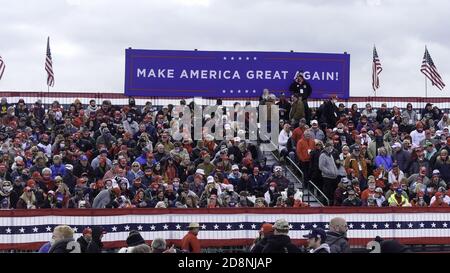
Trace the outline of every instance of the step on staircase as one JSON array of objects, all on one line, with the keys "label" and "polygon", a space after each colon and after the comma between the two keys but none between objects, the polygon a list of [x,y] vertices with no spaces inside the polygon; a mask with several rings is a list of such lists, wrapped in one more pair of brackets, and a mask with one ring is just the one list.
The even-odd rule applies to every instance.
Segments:
[{"label": "step on staircase", "polygon": [[267,151],[262,153],[267,160],[267,166],[273,166],[274,164],[278,164],[282,166],[284,170],[284,174],[289,180],[290,181],[294,181],[296,190],[298,188],[303,191],[303,201],[308,203],[312,207],[319,207],[323,206],[317,199],[315,196],[310,193],[307,189],[303,187],[303,183],[301,183],[295,174],[295,172],[288,167],[286,163],[282,162],[281,162],[276,158],[272,152]]}]

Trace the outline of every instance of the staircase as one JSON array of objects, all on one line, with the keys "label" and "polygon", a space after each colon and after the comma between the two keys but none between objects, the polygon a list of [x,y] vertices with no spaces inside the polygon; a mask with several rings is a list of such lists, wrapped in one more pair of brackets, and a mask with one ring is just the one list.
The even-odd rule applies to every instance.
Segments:
[{"label": "staircase", "polygon": [[284,171],[284,175],[290,180],[288,181],[294,181],[296,190],[298,188],[303,191],[303,202],[307,202],[311,207],[319,207],[323,206],[317,199],[314,195],[309,192],[309,190],[303,187],[303,184],[295,173],[295,170],[291,170],[291,169],[286,163],[282,162],[280,162],[273,152],[267,152],[267,151],[263,153],[264,156],[267,160],[267,166],[271,166],[276,163],[282,166],[283,166]]}]

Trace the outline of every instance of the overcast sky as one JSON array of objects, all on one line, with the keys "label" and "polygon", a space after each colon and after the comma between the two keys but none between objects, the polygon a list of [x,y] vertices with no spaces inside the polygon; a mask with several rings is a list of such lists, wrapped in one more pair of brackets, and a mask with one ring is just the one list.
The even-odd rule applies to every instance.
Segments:
[{"label": "overcast sky", "polygon": [[0,54],[7,65],[5,74],[0,82],[0,90],[46,90],[46,73],[44,69],[46,38],[50,35],[55,75],[55,91],[123,92],[124,72],[124,50],[128,47],[147,49],[173,49],[277,51],[318,52],[341,53],[345,51],[351,54],[351,77],[350,94],[354,96],[374,95],[371,86],[371,72],[372,46],[376,44],[383,68],[380,78],[381,87],[377,95],[396,96],[424,96],[424,76],[419,71],[425,43],[448,89],[441,91],[434,87],[429,86],[428,96],[447,96],[450,88],[450,36],[448,30],[450,14],[450,2],[443,0],[279,0],[123,0],[0,0]]}]

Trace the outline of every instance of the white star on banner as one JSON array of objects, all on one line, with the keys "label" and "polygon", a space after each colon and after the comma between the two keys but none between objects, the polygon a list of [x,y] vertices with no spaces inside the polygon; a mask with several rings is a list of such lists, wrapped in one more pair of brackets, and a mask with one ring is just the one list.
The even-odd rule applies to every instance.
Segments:
[{"label": "white star on banner", "polygon": [[219,227],[216,223],[214,226],[215,227],[213,228],[217,230]]},{"label": "white star on banner", "polygon": [[225,227],[227,227],[227,229],[231,229],[232,226],[229,224]]},{"label": "white star on banner", "polygon": [[153,225],[151,225],[150,228],[151,230],[155,230],[156,227]]},{"label": "white star on banner", "polygon": [[329,229],[329,224],[325,224],[325,229]]},{"label": "white star on banner", "polygon": [[421,223],[419,224],[420,228],[424,228],[425,224],[423,223]]},{"label": "white star on banner", "polygon": [[377,229],[378,225],[375,223],[371,226],[375,229]]},{"label": "white star on banner", "polygon": [[253,93],[256,93],[256,90],[253,90]]},{"label": "white star on banner", "polygon": [[365,224],[363,224],[365,223],[361,224],[361,228],[365,229]]},{"label": "white star on banner", "polygon": [[253,224],[251,226],[252,229],[255,229],[257,227],[255,226],[257,225]]},{"label": "white star on banner", "polygon": [[300,227],[301,229],[305,229],[305,225],[303,224],[301,224]]},{"label": "white star on banner", "polygon": [[354,226],[352,225],[354,224],[350,224],[348,225],[350,229],[353,229]]},{"label": "white star on banner", "polygon": [[6,233],[11,233],[11,229],[9,228],[7,228],[6,231]]},{"label": "white star on banner", "polygon": [[19,229],[20,233],[24,233],[25,229],[23,227]]},{"label": "white star on banner", "polygon": [[226,90],[222,90],[223,93],[226,93]]},{"label": "white star on banner", "polygon": [[250,90],[245,90],[245,93],[248,93],[249,91]]},{"label": "white star on banner", "polygon": [[435,228],[436,226],[437,225],[433,222],[431,225],[432,228]]},{"label": "white star on banner", "polygon": [[242,224],[240,224],[239,227],[241,229],[243,229],[244,225]]},{"label": "white star on banner", "polygon": [[410,223],[408,225],[409,228],[412,228],[414,226],[412,225],[414,224]]},{"label": "white star on banner", "polygon": [[384,223],[386,224],[384,225],[386,229],[389,228],[389,224],[388,223]]},{"label": "white star on banner", "polygon": [[38,228],[36,227],[34,227],[33,230],[33,232],[37,233],[38,232]]},{"label": "white star on banner", "polygon": [[293,229],[293,225],[291,224],[289,224],[289,229]]},{"label": "white star on banner", "polygon": [[238,57],[238,60],[242,60],[242,58],[240,57]]},{"label": "white star on banner", "polygon": [[401,228],[401,224],[399,223],[396,224],[397,228]]},{"label": "white star on banner", "polygon": [[257,60],[257,58],[255,57],[253,57],[253,60]]},{"label": "white star on banner", "polygon": [[249,60],[251,58],[247,57],[246,56],[246,60]]},{"label": "white star on banner", "polygon": [[78,232],[78,228],[76,227],[74,227],[73,230],[76,234]]},{"label": "white star on banner", "polygon": [[227,60],[227,57],[223,57],[223,60]]},{"label": "white star on banner", "polygon": [[47,226],[46,229],[47,232],[50,232],[51,231],[51,227],[49,226]]},{"label": "white star on banner", "polygon": [[127,231],[131,228],[128,226],[129,225],[125,226],[125,230]]},{"label": "white star on banner", "polygon": [[230,89],[230,93],[233,93],[235,91],[231,90]]},{"label": "white star on banner", "polygon": [[206,225],[204,224],[201,226],[204,231],[206,229]]},{"label": "white star on banner", "polygon": [[117,231],[117,227],[115,226],[113,226],[112,229],[113,232]]},{"label": "white star on banner", "polygon": [[238,93],[241,93],[241,90],[238,90]]},{"label": "white star on banner", "polygon": [[232,60],[234,60],[234,57],[229,58]]},{"label": "white star on banner", "polygon": [[312,226],[313,228],[317,228],[317,224],[313,224]]},{"label": "white star on banner", "polygon": [[168,229],[168,225],[166,224],[162,227],[166,230]]},{"label": "white star on banner", "polygon": [[443,225],[444,228],[447,228],[447,223],[444,222]]},{"label": "white star on banner", "polygon": [[140,224],[137,228],[139,229],[137,230],[142,230],[143,228],[142,224],[141,226]]},{"label": "white star on banner", "polygon": [[176,226],[177,231],[178,230],[182,229],[181,228],[181,227],[178,223]]}]

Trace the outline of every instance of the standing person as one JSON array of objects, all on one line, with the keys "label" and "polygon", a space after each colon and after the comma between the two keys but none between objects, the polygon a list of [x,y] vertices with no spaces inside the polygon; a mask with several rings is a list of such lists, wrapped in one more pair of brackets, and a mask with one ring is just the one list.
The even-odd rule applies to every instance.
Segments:
[{"label": "standing person", "polygon": [[319,158],[319,168],[322,174],[323,188],[324,193],[330,201],[330,204],[333,204],[334,192],[337,186],[337,182],[338,170],[335,161],[333,157],[333,150],[334,150],[332,142],[327,142],[324,150],[321,154]]},{"label": "standing person", "polygon": [[273,235],[273,225],[269,223],[264,223],[261,227],[259,234],[259,236],[255,241],[253,246],[251,247],[250,252],[253,253],[261,253],[262,249],[263,250],[267,243],[268,238],[272,235]]},{"label": "standing person", "polygon": [[80,253],[80,245],[75,241],[73,237],[74,233],[71,227],[65,225],[62,225],[55,227],[52,237],[51,246],[49,253]]},{"label": "standing person", "polygon": [[328,244],[331,250],[331,253],[350,253],[351,251],[346,235],[348,228],[347,223],[345,219],[338,217],[334,217],[336,218],[331,219],[329,225],[329,230],[327,233],[326,243]]},{"label": "standing person", "polygon": [[101,227],[97,227],[97,226],[92,228],[92,238],[87,247],[86,253],[100,253],[102,252],[103,244],[101,241],[104,234],[106,234],[106,231]]},{"label": "standing person", "polygon": [[82,236],[80,236],[77,240],[77,241],[80,245],[81,254],[82,253],[86,253],[89,243],[92,239],[92,229],[90,228],[85,228],[83,231]]},{"label": "standing person", "polygon": [[300,120],[300,119],[305,118],[305,110],[304,101],[303,103],[300,99],[300,97],[298,94],[294,94],[293,96],[292,94],[292,105],[289,114],[289,120],[290,120],[292,124],[298,124]]},{"label": "standing person", "polygon": [[323,229],[319,228],[317,228],[312,230],[306,235],[303,237],[307,238],[308,246],[310,249],[310,253],[331,253],[330,247],[329,246],[326,242],[326,237],[327,239],[326,233]]},{"label": "standing person", "polygon": [[289,91],[293,94],[298,94],[300,98],[304,105],[305,115],[306,121],[307,119],[308,123],[311,117],[310,110],[307,101],[307,99],[311,96],[312,92],[312,88],[309,82],[305,80],[304,76],[303,71],[300,71],[297,75],[296,79],[292,82],[289,88]]},{"label": "standing person", "polygon": [[290,230],[289,223],[284,219],[278,219],[273,226],[274,232],[272,236],[267,239],[267,243],[263,249],[262,248],[262,253],[300,253],[300,249],[292,243],[290,237],[288,236],[289,228]]},{"label": "standing person", "polygon": [[181,248],[190,252],[188,253],[201,253],[201,248],[199,239],[197,237],[199,230],[200,227],[198,223],[193,222],[189,224],[188,228],[189,230],[187,234],[183,237],[181,244]]}]

